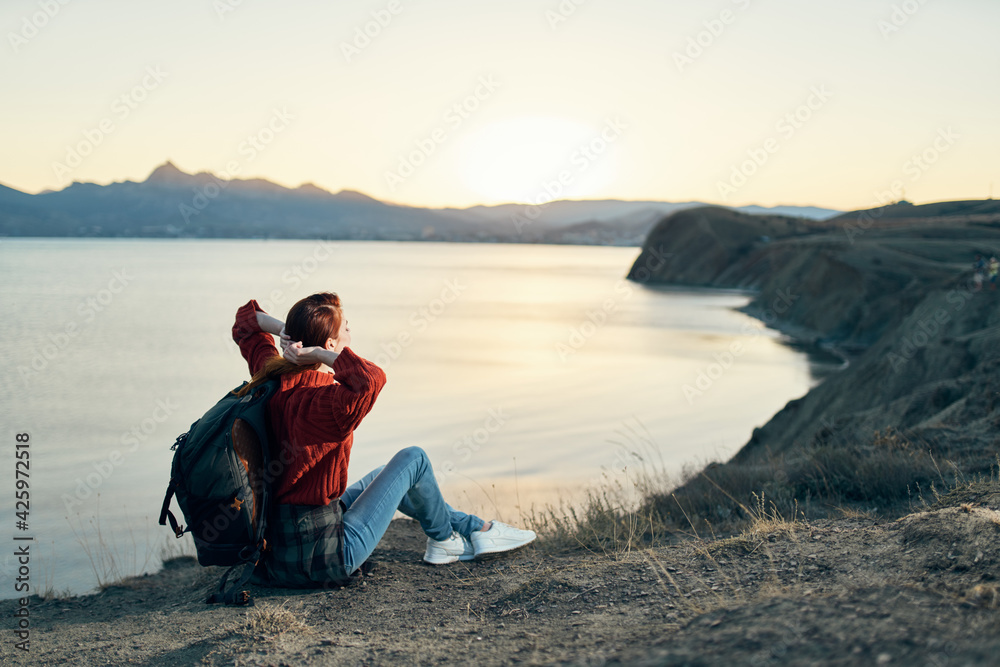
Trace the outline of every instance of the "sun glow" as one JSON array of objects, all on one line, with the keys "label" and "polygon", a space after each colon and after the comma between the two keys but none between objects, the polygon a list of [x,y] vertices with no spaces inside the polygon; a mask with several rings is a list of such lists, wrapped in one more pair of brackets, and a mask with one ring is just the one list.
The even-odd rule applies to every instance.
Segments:
[{"label": "sun glow", "polygon": [[594,196],[614,178],[617,146],[613,145],[618,136],[603,126],[594,126],[570,119],[545,117],[520,117],[487,125],[466,138],[459,147],[460,178],[466,187],[487,199],[484,203],[515,202],[539,203],[566,198],[585,198]]}]

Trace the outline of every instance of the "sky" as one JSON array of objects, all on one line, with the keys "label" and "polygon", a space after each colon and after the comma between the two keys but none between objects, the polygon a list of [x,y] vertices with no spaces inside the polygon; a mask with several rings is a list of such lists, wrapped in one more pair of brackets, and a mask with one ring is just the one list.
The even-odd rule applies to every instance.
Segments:
[{"label": "sky", "polygon": [[310,182],[332,191],[357,190],[386,201],[429,207],[458,207],[514,201],[535,203],[563,198],[714,202],[731,205],[807,205],[856,210],[901,197],[916,202],[985,198],[1000,185],[1000,49],[996,45],[1000,6],[995,0],[709,0],[506,0],[502,3],[449,0],[379,0],[347,3],[300,0],[131,0],[4,0],[0,5],[0,183],[30,193],[86,182],[140,181],[168,159],[186,172],[209,171],[233,178],[261,177],[291,187]]}]

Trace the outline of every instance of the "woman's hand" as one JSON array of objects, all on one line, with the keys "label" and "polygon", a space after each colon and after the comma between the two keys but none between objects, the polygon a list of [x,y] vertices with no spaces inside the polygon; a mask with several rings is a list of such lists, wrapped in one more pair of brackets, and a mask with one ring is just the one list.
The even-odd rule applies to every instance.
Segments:
[{"label": "woman's hand", "polygon": [[324,363],[320,356],[320,352],[326,352],[325,348],[317,346],[303,347],[302,343],[297,341],[293,342],[289,341],[286,346],[284,343],[283,357],[287,360],[297,365],[313,365],[317,363]]},{"label": "woman's hand", "polygon": [[344,348],[348,347],[351,342],[350,330],[346,322],[342,325],[337,339],[328,339],[326,347],[316,346],[304,347],[300,341],[292,341],[282,325],[279,334],[283,357],[287,360],[297,365],[313,365],[318,363],[323,364],[332,368],[334,362]]}]

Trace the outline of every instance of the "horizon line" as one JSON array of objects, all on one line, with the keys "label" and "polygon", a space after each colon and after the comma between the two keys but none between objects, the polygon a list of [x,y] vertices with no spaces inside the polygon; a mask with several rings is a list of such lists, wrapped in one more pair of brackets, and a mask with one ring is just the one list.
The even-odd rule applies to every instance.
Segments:
[{"label": "horizon line", "polygon": [[[787,203],[769,204],[753,203],[731,204],[697,200],[641,199],[627,199],[612,197],[590,198],[566,198],[554,199],[539,203],[526,201],[506,201],[494,203],[480,202],[463,206],[454,204],[438,205],[422,205],[395,200],[383,199],[353,188],[342,188],[335,192],[312,181],[304,181],[296,185],[289,185],[262,175],[251,175],[233,178],[224,178],[206,168],[192,172],[184,171],[169,158],[153,168],[143,181],[128,178],[103,182],[74,180],[60,189],[45,188],[32,192],[0,182],[0,186],[31,196],[36,196],[64,191],[74,185],[94,185],[102,187],[130,182],[139,184],[146,183],[155,171],[168,165],[187,177],[206,174],[218,180],[230,182],[263,181],[293,192],[306,186],[311,186],[333,195],[345,193],[355,193],[386,205],[429,210],[455,210],[462,211],[474,208],[495,208],[505,206],[545,206],[558,202],[606,202],[668,204],[699,204],[734,209],[753,207],[765,209],[784,208],[810,208],[843,213],[861,209],[843,209],[813,203],[803,204]],[[901,199],[915,205],[922,205],[955,201],[991,201],[991,196],[979,200],[947,199],[919,202]],[[878,208],[886,204],[869,207]]]}]

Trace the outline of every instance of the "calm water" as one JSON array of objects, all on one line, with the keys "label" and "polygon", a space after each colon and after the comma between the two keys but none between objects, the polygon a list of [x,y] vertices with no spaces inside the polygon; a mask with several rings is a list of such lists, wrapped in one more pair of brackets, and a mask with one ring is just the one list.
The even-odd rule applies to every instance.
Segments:
[{"label": "calm water", "polygon": [[[31,588],[86,592],[102,577],[156,569],[168,531],[155,524],[168,476],[172,440],[248,373],[229,332],[236,308],[253,297],[280,318],[297,299],[322,289],[340,292],[352,330],[354,351],[381,364],[390,378],[374,409],[356,433],[351,466],[352,480],[385,461],[399,448],[417,444],[429,452],[451,504],[516,522],[522,511],[577,494],[589,485],[625,480],[627,473],[662,461],[668,470],[732,455],[758,425],[814,383],[809,362],[752,319],[732,310],[747,300],[742,294],[651,290],[621,280],[640,251],[636,248],[352,242],[3,239],[0,243],[0,274],[3,286],[0,404],[4,415],[0,535],[34,535]],[[15,433],[30,433],[31,495],[29,530],[17,531],[13,504],[13,457]],[[13,561],[0,557],[0,597],[13,597]],[[724,354],[736,342],[743,352],[730,360]]]}]

